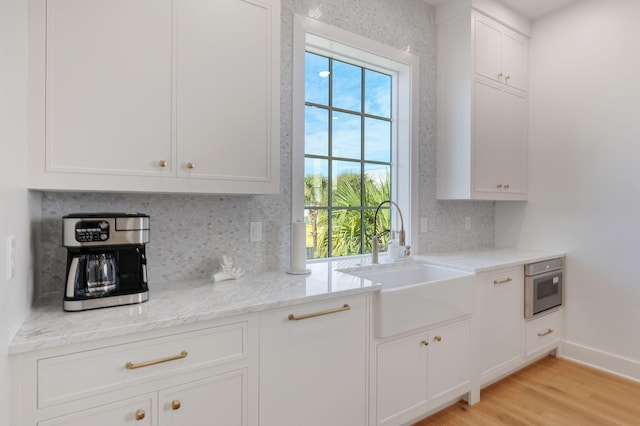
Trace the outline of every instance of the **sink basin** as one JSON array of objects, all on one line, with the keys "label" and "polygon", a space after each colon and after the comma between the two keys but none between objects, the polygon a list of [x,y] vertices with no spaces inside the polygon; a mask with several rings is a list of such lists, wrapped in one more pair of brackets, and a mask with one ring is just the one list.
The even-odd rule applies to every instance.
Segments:
[{"label": "sink basin", "polygon": [[473,273],[425,264],[420,262],[412,262],[405,264],[378,265],[341,269],[341,272],[382,285],[382,290],[375,295],[374,315],[378,337],[386,337],[413,330],[427,327],[469,315],[473,312],[476,277]]},{"label": "sink basin", "polygon": [[420,263],[414,263],[406,265],[385,265],[343,269],[339,271],[372,281],[376,283],[382,284],[383,288],[387,290],[417,284],[426,283],[460,277],[469,275],[470,273],[451,269]]}]

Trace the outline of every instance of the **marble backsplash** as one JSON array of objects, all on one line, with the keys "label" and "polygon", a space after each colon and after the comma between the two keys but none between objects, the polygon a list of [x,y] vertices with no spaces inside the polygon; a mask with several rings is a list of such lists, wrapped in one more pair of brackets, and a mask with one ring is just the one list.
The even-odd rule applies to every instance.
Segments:
[{"label": "marble backsplash", "polygon": [[[148,214],[151,218],[151,234],[148,253],[150,287],[156,282],[206,278],[216,269],[223,255],[232,257],[235,265],[252,272],[285,270],[289,263],[291,203],[292,61],[292,27],[294,14],[306,15],[399,49],[408,51],[420,57],[419,174],[419,216],[428,218],[428,232],[420,234],[419,244],[414,243],[414,252],[423,254],[454,250],[493,246],[495,204],[491,202],[436,201],[436,34],[434,9],[421,0],[282,0],[281,33],[281,171],[280,193],[276,195],[238,196],[148,194],[66,193],[50,192],[41,194],[41,217],[35,219],[39,227],[37,286],[36,294],[42,296],[62,294],[65,271],[66,250],[61,244],[62,216],[70,213],[100,211],[135,211]],[[263,242],[249,242],[249,223],[253,221],[263,222]],[[464,222],[467,216],[471,218],[471,230],[465,230]]]}]

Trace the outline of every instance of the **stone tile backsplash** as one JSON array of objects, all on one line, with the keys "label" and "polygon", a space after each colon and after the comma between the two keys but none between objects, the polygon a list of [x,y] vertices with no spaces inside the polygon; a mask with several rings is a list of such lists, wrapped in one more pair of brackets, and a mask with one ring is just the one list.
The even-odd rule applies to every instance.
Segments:
[{"label": "stone tile backsplash", "polygon": [[[168,194],[42,193],[37,289],[39,296],[62,295],[65,271],[66,250],[61,244],[61,217],[69,213],[105,211],[138,211],[151,216],[151,240],[148,246],[149,283],[206,278],[217,268],[223,255],[232,256],[235,265],[249,271],[284,270],[289,264],[291,205],[292,57],[292,26],[294,13],[308,16],[414,54],[420,57],[419,198],[419,216],[428,218],[428,232],[420,234],[419,244],[414,246],[414,253],[429,253],[489,246],[494,243],[494,202],[436,201],[436,34],[434,9],[421,0],[282,0],[281,33],[281,175],[280,195],[231,196]],[[263,242],[249,242],[249,225],[251,221],[263,222]],[[465,216],[471,217],[472,228],[468,231],[463,228]]]}]

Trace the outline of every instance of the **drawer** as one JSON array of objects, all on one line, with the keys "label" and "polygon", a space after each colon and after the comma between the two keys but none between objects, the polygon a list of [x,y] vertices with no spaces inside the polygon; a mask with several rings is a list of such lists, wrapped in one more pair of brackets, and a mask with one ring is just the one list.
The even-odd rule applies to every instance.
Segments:
[{"label": "drawer", "polygon": [[116,425],[121,426],[129,425],[136,426],[150,426],[154,424],[153,422],[155,405],[155,395],[149,395],[105,405],[49,420],[38,422],[38,426],[112,426]]},{"label": "drawer", "polygon": [[545,348],[560,341],[562,337],[562,311],[559,310],[537,318],[526,323],[525,327],[526,343],[526,355],[528,356],[537,350]]},{"label": "drawer", "polygon": [[201,368],[212,367],[247,358],[247,322],[239,322],[223,326],[204,329],[158,338],[137,341],[130,343],[48,358],[38,359],[38,407],[42,408],[141,383],[153,379]]}]

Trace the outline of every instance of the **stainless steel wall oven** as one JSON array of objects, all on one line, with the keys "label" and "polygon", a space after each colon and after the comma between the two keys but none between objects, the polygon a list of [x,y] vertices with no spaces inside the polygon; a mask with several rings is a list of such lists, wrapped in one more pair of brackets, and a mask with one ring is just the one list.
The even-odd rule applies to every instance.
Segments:
[{"label": "stainless steel wall oven", "polygon": [[532,319],[550,312],[563,305],[563,298],[564,258],[557,258],[525,265],[525,296],[524,305],[525,319]]}]

